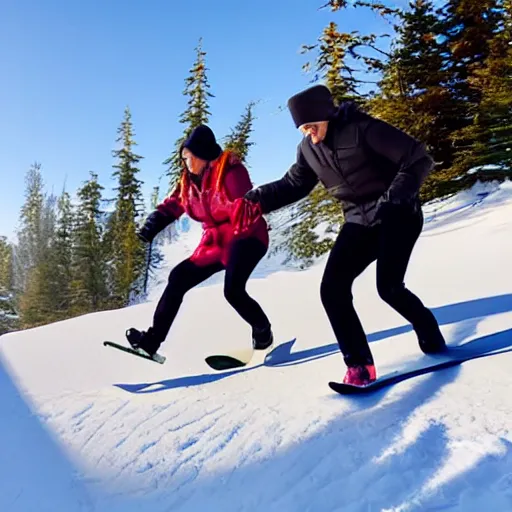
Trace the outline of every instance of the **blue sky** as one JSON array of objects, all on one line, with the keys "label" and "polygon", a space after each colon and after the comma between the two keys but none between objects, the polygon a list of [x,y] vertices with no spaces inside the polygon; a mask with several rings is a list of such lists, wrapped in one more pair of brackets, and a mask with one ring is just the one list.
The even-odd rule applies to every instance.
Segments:
[{"label": "blue sky", "polygon": [[2,50],[0,92],[0,233],[12,238],[24,197],[24,174],[33,162],[40,162],[47,191],[60,193],[64,185],[72,195],[92,171],[96,171],[108,197],[114,183],[111,176],[116,135],[126,104],[131,108],[138,153],[143,156],[139,178],[143,181],[146,198],[164,172],[163,161],[167,158],[182,130],[178,117],[185,107],[184,80],[195,58],[194,50],[201,36],[207,56],[211,91],[215,96],[210,102],[212,115],[209,124],[220,139],[236,124],[248,101],[261,100],[256,110],[252,148],[248,162],[253,181],[257,184],[280,177],[294,160],[296,144],[301,139],[287,111],[279,112],[289,96],[308,86],[310,78],[300,68],[307,60],[299,51],[302,44],[315,42],[325,25],[332,20],[337,22],[340,30],[365,32],[389,30],[375,15],[352,10],[342,14],[318,9],[324,2],[320,0],[260,0],[256,2],[198,0],[191,2],[152,0],[121,0],[74,2],[66,0],[3,2],[0,18],[0,46]]}]

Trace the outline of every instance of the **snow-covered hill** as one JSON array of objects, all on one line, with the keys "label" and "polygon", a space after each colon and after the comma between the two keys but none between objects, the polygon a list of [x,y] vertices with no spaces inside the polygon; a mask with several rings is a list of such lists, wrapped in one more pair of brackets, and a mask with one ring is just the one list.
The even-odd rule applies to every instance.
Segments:
[{"label": "snow-covered hill", "polygon": [[[299,272],[278,266],[276,258],[265,261],[248,286],[271,317],[277,341],[292,349],[286,363],[272,368],[256,364],[234,371],[215,373],[203,362],[206,355],[250,343],[250,331],[222,298],[222,274],[190,293],[162,351],[169,360],[162,366],[101,346],[104,339],[121,340],[127,326],[147,327],[170,268],[193,249],[200,233],[194,225],[175,243],[165,247],[166,265],[153,284],[149,302],[120,310],[98,313],[0,337],[0,398],[3,410],[0,425],[0,510],[8,512],[263,511],[418,511],[439,510],[508,512],[512,509],[512,352],[464,363],[460,366],[407,381],[367,397],[350,398],[332,394],[326,383],[343,375],[342,360],[319,299],[319,285],[325,257],[307,271]],[[451,345],[469,344],[476,351],[489,347],[512,349],[512,183],[487,184],[425,207],[426,225],[411,261],[406,283],[434,310]],[[409,326],[376,296],[374,264],[358,280],[354,288],[355,302],[372,345],[379,373],[412,362],[429,359],[420,354]]]}]

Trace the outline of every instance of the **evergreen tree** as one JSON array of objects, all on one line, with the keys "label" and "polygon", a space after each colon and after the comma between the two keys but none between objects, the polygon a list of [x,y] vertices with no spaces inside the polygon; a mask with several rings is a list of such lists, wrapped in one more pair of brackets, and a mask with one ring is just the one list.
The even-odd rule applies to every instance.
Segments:
[{"label": "evergreen tree", "polygon": [[[489,121],[494,115],[493,102],[483,101],[487,91],[479,85],[485,82],[485,76],[489,76],[489,68],[485,69],[493,60],[491,56],[492,41],[497,42],[496,38],[503,24],[506,8],[503,0],[448,0],[439,13],[442,15],[446,68],[450,75],[448,86],[457,105],[461,106],[456,117],[458,125],[449,138],[454,144],[456,151],[456,162],[442,173],[443,191],[447,192],[459,190],[467,183],[462,179],[472,165],[476,164],[487,151],[486,141],[491,142],[494,138]],[[503,83],[505,76],[495,77],[495,85]],[[490,111],[482,110],[491,107]]]},{"label": "evergreen tree", "polygon": [[485,60],[489,55],[489,44],[495,34],[502,17],[500,6],[503,0],[447,0],[440,12],[443,18],[446,54],[451,77],[451,85],[457,97],[469,103],[468,107],[479,103],[481,96],[480,91],[472,86],[468,79],[476,68],[480,68]]},{"label": "evergreen tree", "polygon": [[72,294],[71,289],[73,277],[72,267],[73,263],[73,242],[74,214],[72,205],[70,195],[64,190],[59,198],[57,205],[57,223],[54,247],[55,261],[56,286],[58,294],[58,299],[57,312],[62,318],[66,318],[70,314],[71,308]]},{"label": "evergreen tree", "polygon": [[246,107],[245,111],[237,125],[232,129],[230,134],[225,138],[225,142],[224,144],[225,150],[233,151],[246,166],[247,164],[247,158],[250,147],[254,145],[254,143],[249,141],[253,128],[254,116],[253,114],[254,102],[250,102]]},{"label": "evergreen tree", "polygon": [[[488,42],[488,54],[485,60],[475,62],[467,79],[468,85],[480,98],[480,102],[471,109],[472,123],[461,130],[454,138],[462,148],[453,173],[464,178],[458,181],[465,186],[473,184],[476,179],[502,179],[510,174],[512,166],[512,96],[510,92],[512,88],[512,13],[512,4],[510,0],[504,0],[496,3],[494,15],[500,14],[494,35]],[[493,172],[489,172],[488,166],[492,166]],[[470,169],[475,172],[467,174]]]},{"label": "evergreen tree", "polygon": [[72,314],[78,314],[95,311],[103,308],[108,302],[108,294],[106,282],[107,273],[105,247],[102,240],[102,220],[103,212],[101,208],[102,192],[104,188],[98,182],[98,176],[90,171],[90,177],[77,192],[78,202],[77,211],[73,233],[73,257],[72,266],[73,280],[71,285],[72,305]]},{"label": "evergreen tree", "polygon": [[54,242],[56,217],[55,206],[56,199],[53,195],[47,196],[44,191],[40,164],[36,163],[28,171],[26,177],[26,193],[20,216],[21,226],[18,232],[18,244],[15,252],[14,267],[14,276],[16,297],[19,304],[20,320],[21,327],[30,327],[47,323],[53,320],[56,308],[55,265],[53,246]]},{"label": "evergreen tree", "polygon": [[136,234],[139,223],[143,220],[143,201],[141,189],[142,182],[136,177],[140,170],[137,165],[142,158],[133,151],[135,144],[130,110],[127,106],[124,115],[124,119],[119,128],[117,142],[121,144],[121,148],[113,151],[113,155],[118,158],[118,163],[113,166],[116,170],[113,175],[117,180],[118,185],[115,189],[117,193],[115,208],[109,223],[109,231],[108,235],[110,272],[112,280],[112,292],[115,304],[126,305],[133,293],[137,294],[141,289],[141,279],[145,270],[144,249]]},{"label": "evergreen tree", "polygon": [[[379,39],[385,40],[389,38],[391,34],[362,34],[358,31],[353,31],[349,33],[339,33],[336,23],[332,22],[324,29],[323,35],[320,40],[320,45],[304,46],[302,51],[306,52],[316,48],[319,52],[315,68],[317,72],[315,81],[322,72],[331,85],[332,90],[339,101],[352,100],[364,106],[374,92],[368,89],[367,84],[376,84],[375,78],[381,74],[390,55],[376,44]],[[345,0],[329,0],[321,9],[329,8],[333,12],[337,12],[351,8],[360,8],[369,9],[387,21],[399,15],[402,10],[377,2],[360,0],[356,0],[350,3]],[[303,69],[310,70],[311,63],[306,63]]]},{"label": "evergreen tree", "polygon": [[355,53],[355,47],[363,44],[361,36],[356,33],[339,33],[337,23],[330,22],[321,35],[317,44],[309,46],[303,45],[302,53],[306,53],[317,49],[317,56],[314,67],[311,62],[304,63],[303,70],[309,73],[313,67],[313,81],[324,80],[338,103],[347,100],[359,100],[363,97],[358,91],[363,80],[356,78],[356,68],[349,64],[350,57],[359,58]]},{"label": "evergreen tree", "polygon": [[179,122],[185,126],[183,135],[176,141],[174,150],[171,156],[163,162],[167,167],[167,175],[169,178],[169,190],[173,190],[178,180],[183,168],[180,150],[182,145],[193,129],[202,124],[207,124],[210,115],[208,99],[215,96],[209,92],[210,87],[207,76],[206,53],[202,47],[202,38],[200,38],[199,43],[195,50],[196,52],[196,59],[193,66],[190,70],[190,74],[185,81],[185,87],[183,94],[188,98],[187,107],[180,117]]},{"label": "evergreen tree", "polygon": [[17,328],[19,318],[17,313],[15,300],[14,287],[13,262],[13,251],[11,246],[5,237],[1,236],[0,239],[0,336]]},{"label": "evergreen tree", "polygon": [[[378,38],[386,38],[388,34],[361,34],[358,30],[348,33],[340,32],[336,23],[332,20],[325,28],[317,43],[303,46],[303,53],[316,51],[316,58],[313,63],[307,62],[302,68],[307,72],[313,72],[313,82],[323,81],[331,91],[336,105],[346,101],[352,101],[364,108],[368,103],[372,92],[366,85],[375,83],[372,77],[384,70],[384,61],[389,56],[377,46]],[[283,245],[288,251],[290,259],[301,261],[306,267],[315,258],[330,250],[334,242],[334,236],[339,230],[344,220],[341,206],[337,200],[332,197],[322,185],[318,184],[309,196],[290,209],[294,221],[286,229],[286,238]],[[371,9],[383,16],[393,15],[397,11],[381,4],[376,4],[369,2],[357,1],[352,5]],[[350,8],[346,1],[330,0],[323,7],[335,12]]]},{"label": "evergreen tree", "polygon": [[[159,267],[160,264],[163,259],[163,255],[161,251],[161,247],[165,238],[162,234],[154,239],[151,245],[147,244],[145,247],[146,252],[145,256],[145,260],[147,263],[147,267],[144,280],[145,290],[150,277]],[[155,186],[151,195],[151,206],[152,210],[155,210],[159,203],[159,186]]]},{"label": "evergreen tree", "polygon": [[[320,182],[309,195],[290,209],[291,214],[295,220],[285,230],[285,239],[280,248],[287,250],[290,259],[300,261],[306,266],[312,263],[314,258],[327,252],[332,248],[334,241],[333,234],[338,232],[343,222],[343,214],[340,202],[330,195]],[[338,32],[337,25],[331,22],[324,30],[317,45],[303,47],[306,52],[317,48],[318,52],[315,64],[314,80],[322,80],[331,91],[336,105],[346,100],[350,100],[360,103],[364,103],[364,97],[358,93],[358,88],[362,82],[355,75],[355,69],[347,64],[348,57],[356,55],[355,48],[370,43],[373,38],[373,34],[366,39],[356,34],[347,34]],[[312,67],[309,62],[304,68],[309,71]]]},{"label": "evergreen tree", "polygon": [[423,198],[429,199],[437,195],[442,187],[443,170],[448,168],[454,163],[455,151],[449,136],[460,126],[460,120],[464,115],[463,105],[456,100],[449,86],[450,73],[446,68],[446,59],[441,37],[444,29],[444,25],[431,0],[415,0],[409,4],[409,11],[399,11],[395,28],[397,35],[390,57],[383,70],[383,77],[379,84],[380,92],[373,97],[369,105],[370,113],[400,128],[425,143],[438,167],[427,180],[422,190]]},{"label": "evergreen tree", "polygon": [[21,209],[20,220],[21,226],[17,234],[18,240],[15,263],[15,286],[19,294],[24,292],[26,286],[28,273],[36,266],[41,259],[44,247],[44,243],[41,224],[43,215],[44,201],[45,202],[43,181],[41,171],[41,165],[36,163],[31,166],[26,175],[25,180],[25,201]]},{"label": "evergreen tree", "polygon": [[56,197],[51,195],[45,198],[39,223],[41,246],[39,250],[38,259],[28,272],[26,285],[23,294],[20,299],[21,326],[25,328],[38,326],[53,322],[61,318],[59,314],[59,306],[60,290],[58,285],[55,242],[56,216]]}]

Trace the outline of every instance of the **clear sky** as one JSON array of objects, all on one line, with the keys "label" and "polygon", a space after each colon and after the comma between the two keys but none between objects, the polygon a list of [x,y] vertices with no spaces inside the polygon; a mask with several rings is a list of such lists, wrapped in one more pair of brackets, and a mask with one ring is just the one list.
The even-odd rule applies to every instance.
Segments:
[{"label": "clear sky", "polygon": [[194,1],[160,0],[96,0],[80,1],[58,0],[5,0],[0,7],[0,46],[2,50],[0,90],[0,233],[12,238],[24,197],[24,174],[33,162],[41,163],[46,189],[60,194],[64,185],[72,195],[93,170],[97,173],[107,195],[111,198],[113,156],[116,134],[126,105],[130,105],[137,143],[136,151],[143,156],[139,178],[143,181],[146,198],[164,172],[163,161],[167,158],[182,130],[177,117],[185,109],[184,80],[195,58],[194,49],[202,36],[212,93],[210,125],[220,140],[234,126],[250,99],[262,101],[256,110],[253,139],[256,144],[251,150],[248,163],[255,185],[279,177],[294,160],[296,143],[301,139],[287,111],[279,112],[289,96],[308,86],[310,78],[301,69],[307,58],[299,53],[301,45],[314,43],[324,27],[331,20],[337,21],[340,30],[366,32],[389,30],[375,15],[352,10],[343,14],[317,9],[325,2],[321,0],[260,0],[253,2],[234,0],[198,0]]}]

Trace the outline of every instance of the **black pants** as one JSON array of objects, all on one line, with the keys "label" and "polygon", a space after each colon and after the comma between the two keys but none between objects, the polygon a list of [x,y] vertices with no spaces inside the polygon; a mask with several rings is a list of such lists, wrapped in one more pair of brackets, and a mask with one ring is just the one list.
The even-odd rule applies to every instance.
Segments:
[{"label": "black pants", "polygon": [[248,324],[255,330],[265,329],[270,326],[269,320],[258,303],[247,294],[246,284],[251,274],[268,249],[260,240],[253,238],[247,238],[233,242],[228,264],[226,268],[220,263],[204,266],[198,266],[188,259],[184,260],[173,269],[169,276],[168,283],[158,303],[153,320],[153,331],[156,339],[160,342],[164,341],[180,308],[184,297],[187,292],[216,273],[225,269],[224,296],[229,303]]},{"label": "black pants", "polygon": [[321,285],[321,299],[347,365],[372,364],[373,358],[363,328],[353,305],[352,286],[354,281],[373,261],[377,260],[377,288],[379,296],[417,329],[421,329],[433,320],[433,315],[422,303],[419,298],[406,288],[403,281],[412,251],[423,227],[423,217],[421,210],[417,213],[394,213],[385,217],[381,224],[371,227],[350,223],[344,224],[327,261]]}]

